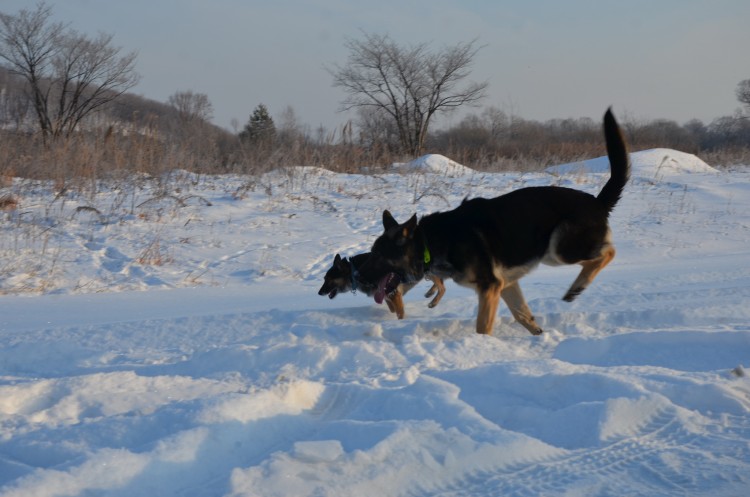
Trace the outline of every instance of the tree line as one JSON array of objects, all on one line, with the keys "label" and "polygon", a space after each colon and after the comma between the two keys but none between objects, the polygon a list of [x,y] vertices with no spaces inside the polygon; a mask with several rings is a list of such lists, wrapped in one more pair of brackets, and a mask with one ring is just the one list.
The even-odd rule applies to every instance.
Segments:
[{"label": "tree line", "polygon": [[[591,119],[556,119],[543,122],[527,120],[504,108],[478,106],[486,97],[487,82],[471,81],[471,66],[480,47],[475,40],[443,48],[428,44],[402,45],[387,36],[363,33],[361,38],[347,40],[348,60],[327,68],[333,84],[344,92],[340,110],[351,111],[357,116],[336,129],[312,128],[299,122],[293,108],[270,110],[261,102],[252,109],[245,124],[228,130],[212,125],[213,108],[208,95],[188,89],[175,91],[164,103],[129,94],[140,78],[135,69],[137,54],[114,46],[112,35],[101,34],[92,38],[52,21],[52,8],[43,2],[14,14],[0,13],[0,178],[17,176],[51,178],[63,182],[137,172],[158,175],[178,168],[205,173],[255,173],[291,165],[309,165],[350,172],[384,169],[427,152],[443,154],[468,166],[485,170],[529,170],[604,154],[599,122]],[[750,79],[738,83],[735,96],[745,109],[706,124],[696,119],[681,125],[668,120],[641,121],[625,114],[620,117],[633,149],[664,147],[697,154],[713,164],[750,163]],[[475,109],[454,125],[437,129],[440,117],[466,107]]]}]

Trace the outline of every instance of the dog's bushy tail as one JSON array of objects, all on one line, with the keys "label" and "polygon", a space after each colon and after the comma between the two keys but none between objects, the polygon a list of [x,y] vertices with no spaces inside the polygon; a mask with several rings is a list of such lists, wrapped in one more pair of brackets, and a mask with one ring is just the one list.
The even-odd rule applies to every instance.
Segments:
[{"label": "dog's bushy tail", "polygon": [[619,200],[630,175],[630,166],[626,144],[618,124],[610,108],[604,115],[604,132],[608,156],[610,163],[611,176],[597,197],[600,202],[604,205],[608,212],[611,212]]}]

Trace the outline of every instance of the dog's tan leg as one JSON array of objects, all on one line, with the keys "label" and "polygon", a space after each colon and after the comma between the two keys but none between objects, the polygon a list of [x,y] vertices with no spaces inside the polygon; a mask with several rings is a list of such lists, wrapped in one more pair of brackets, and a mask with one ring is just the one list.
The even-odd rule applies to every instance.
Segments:
[{"label": "dog's tan leg", "polygon": [[438,293],[428,305],[429,308],[434,308],[440,301],[445,293],[445,287],[442,279],[433,275],[429,275],[425,278],[433,282],[432,286],[424,296],[428,298],[436,292]]},{"label": "dog's tan leg", "polygon": [[477,290],[479,301],[476,328],[477,333],[484,334],[492,334],[493,327],[501,294],[503,287],[502,283],[495,283],[485,290]]},{"label": "dog's tan leg", "polygon": [[387,303],[388,308],[391,313],[396,313],[396,308],[390,296],[387,296],[385,299],[386,305]]},{"label": "dog's tan leg", "polygon": [[608,264],[612,261],[616,253],[614,246],[608,244],[599,258],[580,262],[582,269],[578,276],[562,299],[570,303],[589,285],[600,271]]},{"label": "dog's tan leg", "polygon": [[514,283],[504,288],[500,295],[508,306],[510,311],[518,323],[525,327],[532,335],[539,335],[544,332],[541,327],[536,323],[533,315],[525,300],[518,282]]},{"label": "dog's tan leg", "polygon": [[404,306],[403,300],[401,291],[396,290],[390,297],[386,297],[386,301],[391,311],[396,313],[398,319],[403,319],[405,315]]},{"label": "dog's tan leg", "polygon": [[[434,282],[432,285],[425,294],[425,298],[428,298],[435,294],[435,291],[436,293],[438,289],[436,284]],[[429,277],[425,277],[426,279],[430,279]]]}]

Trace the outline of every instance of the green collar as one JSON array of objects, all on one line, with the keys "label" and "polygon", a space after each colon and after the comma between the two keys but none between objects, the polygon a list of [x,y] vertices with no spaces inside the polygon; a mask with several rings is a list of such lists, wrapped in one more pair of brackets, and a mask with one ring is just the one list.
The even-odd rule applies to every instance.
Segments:
[{"label": "green collar", "polygon": [[431,261],[431,254],[428,247],[427,246],[425,242],[424,246],[423,259],[425,265],[428,267]]}]

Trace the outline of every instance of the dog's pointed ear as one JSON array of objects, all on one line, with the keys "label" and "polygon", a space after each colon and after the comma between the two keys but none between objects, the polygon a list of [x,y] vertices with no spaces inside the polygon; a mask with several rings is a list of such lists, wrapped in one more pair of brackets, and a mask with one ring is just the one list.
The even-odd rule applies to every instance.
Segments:
[{"label": "dog's pointed ear", "polygon": [[411,238],[417,226],[418,221],[416,212],[403,226],[403,234],[405,238]]},{"label": "dog's pointed ear", "polygon": [[387,230],[398,225],[398,223],[392,215],[388,210],[384,210],[383,212],[382,219],[384,229]]},{"label": "dog's pointed ear", "polygon": [[341,258],[340,254],[337,253],[335,256],[334,261],[334,266],[338,267],[342,266],[344,260]]},{"label": "dog's pointed ear", "polygon": [[396,244],[400,246],[404,245],[407,241],[413,238],[414,233],[417,226],[417,216],[415,213],[409,220],[402,225],[399,225],[396,236]]}]

